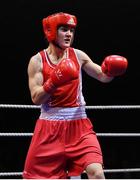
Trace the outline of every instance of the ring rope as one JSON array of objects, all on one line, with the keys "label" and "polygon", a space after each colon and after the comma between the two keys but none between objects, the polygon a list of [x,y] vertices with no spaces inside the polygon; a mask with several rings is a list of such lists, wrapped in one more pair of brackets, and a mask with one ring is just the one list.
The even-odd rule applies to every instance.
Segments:
[{"label": "ring rope", "polygon": [[8,137],[6,136],[13,137],[19,137],[17,136],[21,137],[25,137],[32,136],[34,134],[32,133],[15,133],[11,132],[13,133],[0,133],[0,137]]},{"label": "ring rope", "polygon": [[[125,169],[104,169],[104,173],[120,173],[135,172],[140,172],[140,168],[127,168]],[[22,176],[23,173],[21,172],[0,172],[0,177],[5,176]]]},{"label": "ring rope", "polygon": [[[86,109],[103,109],[101,110],[108,109],[140,109],[140,105],[97,105],[93,106],[86,106]],[[10,104],[0,104],[0,108],[14,108],[29,109],[40,109],[40,105],[26,105]]]},{"label": "ring rope", "polygon": [[[140,133],[96,133],[97,136],[102,137],[140,137]],[[29,137],[33,135],[33,133],[18,133],[14,132],[16,133],[10,132],[12,133],[0,133],[0,137]]]}]

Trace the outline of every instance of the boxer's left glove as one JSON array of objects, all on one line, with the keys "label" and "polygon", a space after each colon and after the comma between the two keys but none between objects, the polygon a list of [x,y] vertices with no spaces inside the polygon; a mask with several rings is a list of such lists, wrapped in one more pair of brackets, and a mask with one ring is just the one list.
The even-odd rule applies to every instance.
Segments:
[{"label": "boxer's left glove", "polygon": [[67,58],[62,60],[61,61],[56,67],[51,74],[49,79],[45,82],[43,86],[44,90],[48,93],[52,93],[56,88],[68,82],[77,78],[78,78],[78,72],[74,62],[71,59]]},{"label": "boxer's left glove", "polygon": [[126,58],[122,56],[116,55],[109,55],[111,56],[107,56],[104,60],[101,66],[102,71],[109,76],[113,77],[123,75],[126,71],[128,64],[128,62]]}]

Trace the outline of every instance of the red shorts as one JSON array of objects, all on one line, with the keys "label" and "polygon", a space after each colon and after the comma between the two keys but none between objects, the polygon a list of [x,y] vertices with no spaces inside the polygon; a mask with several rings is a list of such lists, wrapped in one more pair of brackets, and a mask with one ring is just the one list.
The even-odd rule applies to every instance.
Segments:
[{"label": "red shorts", "polygon": [[89,164],[94,163],[103,163],[102,154],[100,146],[93,128],[92,124],[88,118],[84,119],[76,120],[46,120],[38,119],[36,125],[29,150],[27,156],[24,170],[23,174],[23,178],[29,178],[33,179],[34,178],[41,179],[45,178],[50,179],[54,179],[67,178],[67,176],[76,176],[80,175]]}]

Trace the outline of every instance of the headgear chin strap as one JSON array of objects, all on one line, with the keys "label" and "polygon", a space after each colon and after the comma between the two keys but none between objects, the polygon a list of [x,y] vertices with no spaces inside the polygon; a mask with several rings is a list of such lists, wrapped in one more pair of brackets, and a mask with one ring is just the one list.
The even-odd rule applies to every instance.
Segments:
[{"label": "headgear chin strap", "polygon": [[57,28],[61,25],[65,25],[75,28],[77,25],[77,20],[76,16],[66,13],[60,12],[61,13],[56,13],[51,15],[47,17],[42,20],[43,25],[43,29],[46,37],[49,43],[50,42],[55,42],[57,34]]}]

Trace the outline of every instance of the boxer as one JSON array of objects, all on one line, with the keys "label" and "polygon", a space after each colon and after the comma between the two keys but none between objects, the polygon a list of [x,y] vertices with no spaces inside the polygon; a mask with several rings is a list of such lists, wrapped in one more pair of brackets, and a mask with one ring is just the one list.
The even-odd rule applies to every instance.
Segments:
[{"label": "boxer", "polygon": [[[110,55],[103,59],[103,63],[100,65],[96,63],[83,51],[72,46],[77,25],[77,16],[66,13],[60,12],[48,16],[42,19],[44,33],[45,37],[49,44],[48,46],[31,57],[28,67],[28,71],[29,89],[31,94],[31,98],[34,104],[41,105],[41,111],[38,119],[37,119],[33,135],[26,159],[23,174],[23,178],[28,179],[65,179],[71,176],[78,176],[85,170],[89,179],[103,179],[105,178],[103,170],[103,157],[101,148],[92,124],[86,113],[85,107],[86,103],[82,91],[82,71],[84,71],[90,76],[104,83],[110,83],[115,77],[123,75],[127,69],[128,62],[126,58],[120,55]],[[88,28],[86,34],[88,34]]]}]

